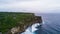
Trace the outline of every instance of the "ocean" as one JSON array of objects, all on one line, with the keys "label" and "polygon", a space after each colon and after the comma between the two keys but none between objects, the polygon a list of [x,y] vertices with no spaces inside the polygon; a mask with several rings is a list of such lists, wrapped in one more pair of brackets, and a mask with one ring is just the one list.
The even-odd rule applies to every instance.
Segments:
[{"label": "ocean", "polygon": [[38,14],[36,15],[42,16],[44,24],[42,26],[38,26],[37,29],[39,30],[37,30],[33,33],[38,34],[60,34],[60,14],[54,13],[56,14],[50,13],[46,14]]},{"label": "ocean", "polygon": [[35,14],[38,16],[42,16],[42,18],[43,22],[41,23],[43,23],[42,26],[33,27],[35,26],[32,27],[36,29],[31,29],[35,31],[31,32],[29,30],[32,28],[28,29],[27,30],[29,31],[25,32],[25,34],[60,34],[60,14],[54,13],[47,13],[45,14]]},{"label": "ocean", "polygon": [[[41,13],[40,14],[36,14],[37,16],[42,16],[42,20],[44,21],[42,22],[43,23],[42,26],[39,26],[39,24],[34,24],[34,25],[32,25],[32,27],[30,27],[25,32],[21,34],[60,34],[60,14],[57,14],[57,13],[45,13],[45,14],[41,14]],[[33,28],[31,29],[31,28]],[[32,30],[32,31],[31,31]],[[0,34],[1,34],[1,33]]]}]

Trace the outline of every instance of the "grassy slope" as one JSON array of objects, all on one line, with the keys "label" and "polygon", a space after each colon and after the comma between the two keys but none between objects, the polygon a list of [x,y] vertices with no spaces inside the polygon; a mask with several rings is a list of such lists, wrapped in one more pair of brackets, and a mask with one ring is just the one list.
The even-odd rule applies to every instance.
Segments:
[{"label": "grassy slope", "polygon": [[6,33],[4,32],[6,32],[13,27],[17,26],[19,23],[19,25],[23,25],[30,24],[28,22],[32,23],[30,22],[34,20],[33,19],[34,14],[32,13],[16,13],[12,12],[14,13],[10,12],[0,12],[0,32]]}]

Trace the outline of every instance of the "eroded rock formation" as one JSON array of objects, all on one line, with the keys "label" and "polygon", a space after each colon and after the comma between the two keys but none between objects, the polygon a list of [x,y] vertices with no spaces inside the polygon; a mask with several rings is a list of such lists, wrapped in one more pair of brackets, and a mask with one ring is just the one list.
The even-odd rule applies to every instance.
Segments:
[{"label": "eroded rock formation", "polygon": [[9,12],[0,12],[0,32],[3,32],[1,33],[5,34],[6,31],[7,33],[8,34],[16,34],[20,33],[21,34],[23,32],[29,27],[36,23],[42,23],[42,19],[41,16],[35,16],[35,14],[33,13],[21,13],[17,12],[19,13]]},{"label": "eroded rock formation", "polygon": [[[11,33],[14,34],[22,33],[23,32],[29,27],[36,23],[40,23],[38,24],[42,23],[42,19],[41,16],[36,16],[32,19],[34,20],[30,23],[28,23],[24,25],[22,24],[23,25],[18,25],[18,27],[14,27],[11,29]],[[29,21],[29,19],[26,20]]]}]

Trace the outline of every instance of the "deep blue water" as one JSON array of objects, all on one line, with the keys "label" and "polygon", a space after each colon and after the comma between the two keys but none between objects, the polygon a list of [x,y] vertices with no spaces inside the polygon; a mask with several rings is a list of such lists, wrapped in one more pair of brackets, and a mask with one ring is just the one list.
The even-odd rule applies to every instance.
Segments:
[{"label": "deep blue water", "polygon": [[[37,29],[35,32],[31,32],[29,31],[31,28],[28,28],[28,30],[25,32],[21,34],[60,34],[60,14],[52,14],[52,13],[49,13],[49,14],[41,14],[41,13],[40,14],[36,14],[37,16],[42,16],[43,22],[42,26],[38,26],[38,27],[36,27]],[[34,26],[33,27],[34,27]],[[34,29],[34,28],[33,28]],[[1,33],[0,34],[1,34]]]},{"label": "deep blue water", "polygon": [[42,18],[44,23],[42,26],[38,26],[37,29],[39,29],[34,32],[36,34],[60,34],[60,14],[55,14],[49,13],[51,14],[36,14],[43,17]]}]

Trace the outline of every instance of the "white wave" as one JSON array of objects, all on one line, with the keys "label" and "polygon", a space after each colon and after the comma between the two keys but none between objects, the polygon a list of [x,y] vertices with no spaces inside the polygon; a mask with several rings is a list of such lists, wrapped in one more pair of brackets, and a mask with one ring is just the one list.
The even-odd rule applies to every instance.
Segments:
[{"label": "white wave", "polygon": [[26,30],[24,33],[21,34],[35,34],[33,32],[39,29],[35,28],[41,24],[37,23],[35,24],[34,24],[30,27],[27,29]]}]

